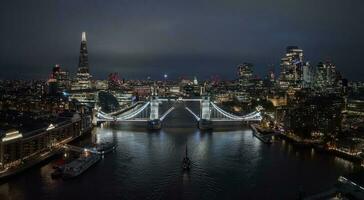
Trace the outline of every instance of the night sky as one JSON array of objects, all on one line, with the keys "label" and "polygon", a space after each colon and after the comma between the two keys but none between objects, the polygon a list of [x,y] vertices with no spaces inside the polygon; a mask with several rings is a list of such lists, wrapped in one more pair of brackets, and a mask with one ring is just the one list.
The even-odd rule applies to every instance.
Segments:
[{"label": "night sky", "polygon": [[364,0],[186,0],[180,1],[164,0],[12,0],[3,0],[0,5],[0,79],[24,78],[29,79],[46,79],[55,63],[59,63],[73,74],[77,69],[81,32],[86,31],[87,35],[90,65],[90,71],[96,78],[105,79],[110,72],[117,72],[127,79],[151,77],[160,80],[165,72],[172,78],[196,75],[201,80],[217,74],[224,79],[232,79],[236,77],[236,67],[239,63],[248,62],[254,63],[256,73],[261,76],[265,75],[272,64],[279,70],[279,62],[285,51],[286,46],[296,45],[304,49],[305,59],[315,66],[319,60],[331,59],[346,78],[363,81],[364,71],[362,63],[364,44]]}]

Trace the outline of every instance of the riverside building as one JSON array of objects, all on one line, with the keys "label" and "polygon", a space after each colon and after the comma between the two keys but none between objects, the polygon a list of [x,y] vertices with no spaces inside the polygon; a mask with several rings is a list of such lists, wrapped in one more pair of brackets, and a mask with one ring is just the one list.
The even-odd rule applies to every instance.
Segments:
[{"label": "riverside building", "polygon": [[[90,131],[92,127],[91,119],[90,115],[74,113],[65,113],[57,115],[58,116],[47,121],[43,119],[32,119],[28,118],[24,120],[28,126],[24,125],[19,119],[19,127],[1,127],[0,138],[0,178],[6,177],[20,172],[54,155],[60,152],[65,144],[77,138]],[[10,116],[8,120],[12,120]]]}]

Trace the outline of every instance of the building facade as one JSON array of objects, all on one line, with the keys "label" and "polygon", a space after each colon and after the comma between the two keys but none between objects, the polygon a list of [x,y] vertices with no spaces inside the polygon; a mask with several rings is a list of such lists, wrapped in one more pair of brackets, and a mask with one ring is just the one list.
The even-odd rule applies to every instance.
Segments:
[{"label": "building facade", "polygon": [[[309,78],[309,63],[305,62],[304,61],[304,57],[303,50],[299,48],[296,46],[289,46],[286,48],[286,52],[285,56],[281,59],[281,69],[279,82],[279,86],[284,89],[286,89],[289,87],[298,88],[302,88],[304,85],[304,77],[308,82]],[[305,74],[304,72],[305,69]],[[305,77],[303,76],[306,75]]]},{"label": "building facade", "polygon": [[82,36],[80,48],[79,62],[78,67],[76,78],[72,85],[72,90],[87,90],[92,88],[91,77],[89,70],[89,66],[88,53],[87,47],[86,32],[82,32]]},{"label": "building facade", "polygon": [[49,157],[61,149],[63,145],[73,140],[91,130],[92,126],[91,115],[82,115],[75,113],[73,115],[65,118],[57,123],[51,123],[46,127],[22,133],[20,130],[9,130],[1,133],[0,144],[0,177],[2,177],[13,174],[20,170],[31,166]]}]

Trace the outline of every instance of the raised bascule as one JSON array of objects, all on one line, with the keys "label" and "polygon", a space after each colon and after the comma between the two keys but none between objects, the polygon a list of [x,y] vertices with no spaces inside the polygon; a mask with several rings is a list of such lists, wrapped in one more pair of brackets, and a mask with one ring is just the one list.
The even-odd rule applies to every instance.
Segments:
[{"label": "raised bascule", "polygon": [[262,118],[259,107],[253,112],[243,116],[239,116],[229,113],[218,107],[215,103],[211,101],[209,97],[204,97],[200,99],[185,99],[181,98],[175,99],[160,99],[156,96],[152,96],[149,101],[142,103],[140,102],[135,104],[122,112],[118,111],[119,112],[108,113],[102,112],[100,108],[95,107],[94,112],[93,122],[95,125],[99,124],[103,122],[146,122],[149,129],[161,129],[164,120],[175,108],[174,104],[166,111],[160,115],[159,108],[160,104],[164,102],[169,102],[173,101],[180,102],[200,102],[200,113],[197,114],[194,112],[189,107],[185,106],[185,109],[195,118],[199,128],[202,130],[206,130],[211,129],[214,122],[224,123],[225,122],[238,122],[261,121]]}]

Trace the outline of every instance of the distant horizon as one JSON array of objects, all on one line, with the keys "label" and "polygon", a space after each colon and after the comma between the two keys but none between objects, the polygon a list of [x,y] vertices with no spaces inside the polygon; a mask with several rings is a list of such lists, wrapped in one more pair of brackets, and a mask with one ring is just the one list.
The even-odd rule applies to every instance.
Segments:
[{"label": "distant horizon", "polygon": [[319,61],[330,59],[346,79],[353,80],[363,80],[362,56],[364,28],[362,24],[364,17],[361,13],[364,6],[364,1],[354,1],[348,2],[339,0],[305,1],[282,0],[273,2],[269,0],[244,1],[228,0],[223,2],[214,0],[209,1],[201,0],[175,2],[161,0],[153,1],[127,1],[111,0],[106,3],[97,0],[57,1],[36,0],[32,2],[15,0],[4,2],[0,9],[0,23],[2,27],[0,34],[0,61],[1,79],[46,79],[53,65],[60,64],[73,73],[77,68],[81,36],[81,32],[86,31],[91,73],[95,78],[106,78],[108,73],[116,72],[128,79],[142,79],[148,76],[161,77],[165,73],[174,79],[181,75],[207,78],[213,75],[219,75],[223,79],[232,79],[236,77],[236,65],[245,62],[254,63],[254,73],[263,78],[269,68],[272,64],[278,73],[280,60],[284,55],[286,47],[293,45],[303,49],[305,60],[316,66]]},{"label": "distant horizon", "polygon": [[[272,64],[268,64],[265,66],[257,66],[255,63],[248,60],[247,61],[235,62],[235,65],[227,66],[220,66],[224,67],[225,71],[219,74],[218,70],[219,66],[213,65],[213,69],[216,70],[215,73],[207,74],[206,73],[202,75],[198,72],[194,74],[190,73],[181,73],[175,72],[168,67],[159,65],[159,67],[166,70],[152,73],[138,72],[129,71],[129,75],[124,76],[122,71],[104,71],[102,66],[100,67],[94,67],[92,63],[92,54],[89,52],[90,64],[90,72],[94,80],[102,80],[106,79],[110,73],[118,73],[122,79],[131,80],[146,80],[148,76],[153,80],[164,80],[164,74],[168,74],[168,79],[177,80],[183,77],[187,77],[191,79],[196,76],[198,79],[207,80],[213,77],[218,77],[222,80],[233,80],[238,78],[237,71],[238,64],[249,63],[253,64],[253,74],[262,79],[267,75],[269,71],[273,69],[277,80],[279,78],[280,68],[280,57],[278,60],[276,65]],[[6,66],[11,66],[10,75],[0,74],[0,80],[37,80],[48,79],[51,73],[52,69],[56,64],[60,65],[62,69],[68,71],[71,78],[76,76],[78,65],[77,66],[78,58],[78,53],[72,67],[66,66],[61,63],[57,63],[48,66],[44,65],[43,66],[29,65],[16,65],[10,64]],[[316,68],[318,63],[330,60],[335,65],[337,69],[344,77],[350,81],[364,81],[364,79],[352,79],[346,76],[336,64],[334,60],[335,59],[327,58],[313,62],[305,58],[305,61],[310,63],[313,68]],[[29,67],[34,67],[40,69],[40,73],[38,71],[25,74],[18,74],[27,71]],[[200,66],[194,66],[193,68],[202,70],[206,68]],[[151,64],[150,67],[156,67],[156,65]],[[283,50],[282,57],[283,57],[285,50]],[[16,71],[11,71],[12,69],[16,69]],[[285,47],[292,46],[293,45],[288,45]],[[118,67],[110,67],[114,69]],[[237,60],[236,58],[231,60]],[[305,55],[305,51],[303,48],[304,53]]]}]

